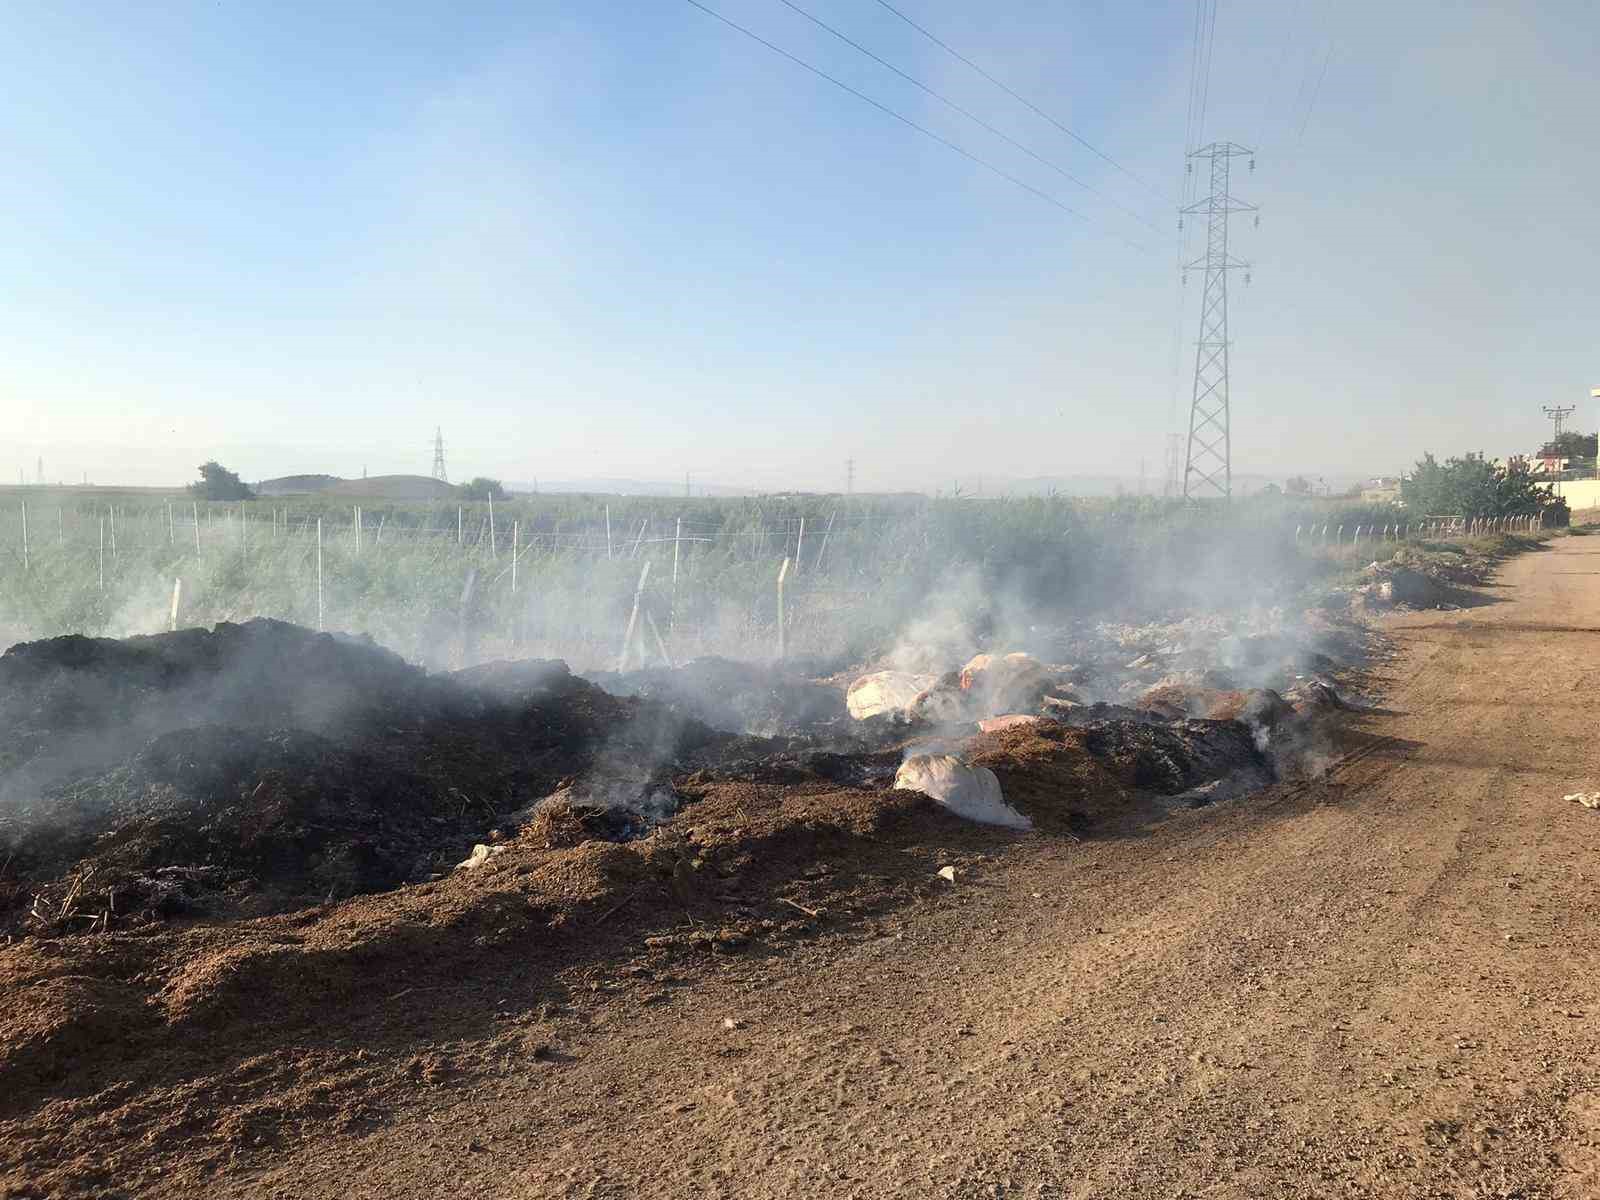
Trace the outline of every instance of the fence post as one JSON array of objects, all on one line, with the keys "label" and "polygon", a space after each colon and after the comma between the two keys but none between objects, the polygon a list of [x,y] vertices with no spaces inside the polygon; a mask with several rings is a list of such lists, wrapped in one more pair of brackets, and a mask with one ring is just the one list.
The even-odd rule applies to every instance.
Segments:
[{"label": "fence post", "polygon": [[652,563],[647,559],[641,571],[636,589],[629,619],[625,631],[624,641],[619,657],[617,669],[619,673],[625,671],[632,642],[637,623],[644,590]]},{"label": "fence post", "polygon": [[26,500],[22,500],[21,505],[21,521],[23,564],[25,571],[29,570],[29,547]]},{"label": "fence post", "polygon": [[462,506],[458,506],[458,517],[457,540],[458,546],[462,544],[463,540],[463,529],[464,515]]},{"label": "fence post", "polygon": [[492,561],[497,558],[496,546],[494,512],[494,502],[492,495],[488,497],[488,516],[487,520],[489,535],[490,556]]},{"label": "fence post", "polygon": [[814,572],[820,573],[834,522],[836,510],[830,512],[822,543],[813,566]]},{"label": "fence post", "polygon": [[110,518],[109,524],[110,544],[111,553],[114,560],[117,556],[116,530],[115,527],[115,508],[112,506],[108,506],[108,511]]},{"label": "fence post", "polygon": [[799,520],[799,525],[796,550],[794,562],[795,572],[798,575],[803,554],[803,544],[805,529],[805,519],[803,515]]},{"label": "fence post", "polygon": [[675,637],[676,603],[676,597],[679,577],[682,525],[682,520],[681,516],[676,519],[673,547],[673,569],[669,611],[669,630]]},{"label": "fence post", "polygon": [[513,526],[511,577],[511,590],[514,595],[516,593],[518,580],[518,563],[520,543],[520,521],[514,521]]},{"label": "fence post", "polygon": [[102,514],[99,519],[99,538],[97,562],[98,584],[100,589],[104,591],[104,562],[105,540],[105,518]]},{"label": "fence post", "polygon": [[320,632],[324,629],[323,559],[323,519],[319,515],[317,519],[316,534],[316,589],[317,611],[317,627]]},{"label": "fence post", "polygon": [[792,561],[786,557],[783,561],[777,581],[778,660],[785,660],[787,647],[786,636],[785,585]]},{"label": "fence post", "polygon": [[181,595],[181,577],[175,577],[171,599],[169,615],[169,631],[176,631]]},{"label": "fence post", "polygon": [[609,505],[605,505],[605,514],[606,546],[608,562],[613,556],[613,549],[611,519]]},{"label": "fence post", "polygon": [[192,505],[194,528],[195,551],[198,558],[201,552],[201,540],[200,525],[198,511],[198,503],[196,500]]}]

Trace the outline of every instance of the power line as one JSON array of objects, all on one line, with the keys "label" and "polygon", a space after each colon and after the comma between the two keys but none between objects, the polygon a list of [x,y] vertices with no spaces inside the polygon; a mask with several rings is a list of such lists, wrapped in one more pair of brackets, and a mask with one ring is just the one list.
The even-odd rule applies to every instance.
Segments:
[{"label": "power line", "polygon": [[1264,150],[1266,129],[1272,110],[1272,106],[1293,41],[1294,27],[1292,21],[1285,24],[1283,40],[1276,58],[1270,81],[1264,90],[1261,116],[1257,126],[1258,134],[1253,144],[1259,150]]},{"label": "power line", "polygon": [[[1201,51],[1204,25],[1203,18],[1206,0],[1196,0],[1194,25],[1191,42],[1191,76],[1189,89],[1184,140],[1184,149],[1186,156],[1195,146],[1195,116],[1199,83],[1201,75]],[[1186,182],[1183,199],[1186,203],[1189,198]]]},{"label": "power line", "polygon": [[1163,232],[1145,217],[1117,201],[1105,193],[1034,150],[894,65],[790,0],[780,0],[784,5],[836,38],[913,85],[979,126],[1080,187],[1105,200],[1120,211],[1157,233]]},{"label": "power line", "polygon": [[886,0],[876,0],[881,6],[995,86],[1089,150],[1097,156],[1163,200],[1167,199],[1156,188],[1073,130],[1054,118],[895,7]]},{"label": "power line", "polygon": [[[1050,194],[1014,176],[845,83],[696,0],[684,0],[688,4],[873,107],[1007,181],[1071,215],[1086,220],[1085,216]],[[1126,239],[1120,239],[1140,250],[1146,249]]]},{"label": "power line", "polygon": [[1200,96],[1196,142],[1204,141],[1205,124],[1209,101],[1209,89],[1215,42],[1215,29],[1218,0],[1210,0],[1210,15],[1206,31],[1203,79]]},{"label": "power line", "polygon": [[1334,48],[1333,41],[1330,39],[1323,61],[1322,68],[1318,75],[1302,118],[1296,140],[1296,147],[1298,147],[1303,137],[1312,112],[1316,104],[1323,82],[1325,78]]}]

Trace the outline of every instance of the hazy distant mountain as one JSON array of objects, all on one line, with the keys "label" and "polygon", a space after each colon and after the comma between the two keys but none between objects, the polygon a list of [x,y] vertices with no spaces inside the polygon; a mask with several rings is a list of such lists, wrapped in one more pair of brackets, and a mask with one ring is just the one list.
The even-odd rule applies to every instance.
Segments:
[{"label": "hazy distant mountain", "polygon": [[258,482],[254,486],[259,495],[267,497],[281,497],[310,494],[347,496],[396,501],[443,499],[454,495],[456,488],[426,475],[390,475],[348,480],[322,473],[282,477]]},{"label": "hazy distant mountain", "polygon": [[[594,477],[569,480],[507,481],[503,485],[513,493],[535,492],[561,494],[583,493],[638,496],[682,497],[684,493],[684,481],[671,482],[609,477]],[[761,494],[758,489],[734,487],[691,480],[692,496],[748,496]]]}]

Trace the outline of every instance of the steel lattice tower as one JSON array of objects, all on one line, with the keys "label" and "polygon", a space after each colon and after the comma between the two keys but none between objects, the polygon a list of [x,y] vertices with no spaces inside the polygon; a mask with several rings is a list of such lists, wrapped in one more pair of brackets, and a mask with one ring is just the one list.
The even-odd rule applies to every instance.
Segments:
[{"label": "steel lattice tower", "polygon": [[1210,161],[1210,195],[1179,210],[1182,215],[1206,215],[1207,223],[1205,255],[1184,265],[1184,271],[1204,269],[1204,277],[1183,491],[1186,500],[1206,495],[1231,496],[1231,437],[1229,419],[1229,353],[1227,311],[1227,275],[1230,270],[1248,269],[1250,264],[1229,255],[1228,217],[1235,212],[1256,211],[1256,206],[1237,201],[1229,192],[1231,159],[1253,153],[1231,142],[1215,142],[1188,154],[1191,160]]},{"label": "steel lattice tower", "polygon": [[434,442],[434,456],[432,472],[432,477],[443,482],[448,482],[445,460],[444,445],[442,438],[442,430],[437,426]]}]

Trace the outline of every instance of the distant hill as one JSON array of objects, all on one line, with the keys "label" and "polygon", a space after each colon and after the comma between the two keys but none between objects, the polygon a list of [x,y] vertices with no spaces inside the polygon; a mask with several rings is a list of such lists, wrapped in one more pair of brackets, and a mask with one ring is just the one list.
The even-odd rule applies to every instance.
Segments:
[{"label": "distant hill", "polygon": [[[654,481],[615,477],[595,477],[564,480],[540,479],[537,483],[505,481],[506,488],[513,493],[593,494],[637,496],[683,497],[684,492],[683,482]],[[719,497],[760,495],[757,489],[730,486],[691,480],[692,495]]]},{"label": "distant hill", "polygon": [[254,485],[257,494],[266,497],[280,497],[317,494],[381,500],[407,501],[445,499],[455,496],[458,489],[453,485],[425,476],[404,474],[352,479],[323,474],[303,474],[262,481]]},{"label": "distant hill", "polygon": [[326,489],[327,494],[373,499],[405,501],[444,499],[454,497],[458,490],[456,486],[429,476],[413,475],[389,475],[359,479],[341,480]]},{"label": "distant hill", "polygon": [[252,486],[259,496],[279,497],[308,494],[324,491],[341,481],[339,477],[323,474],[305,474],[287,476],[259,482]]}]

